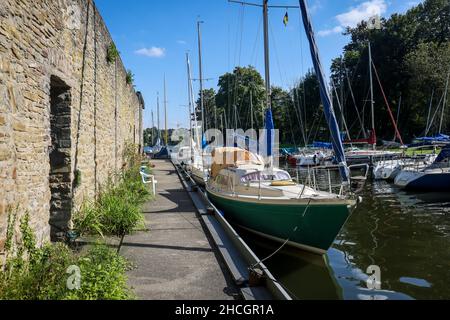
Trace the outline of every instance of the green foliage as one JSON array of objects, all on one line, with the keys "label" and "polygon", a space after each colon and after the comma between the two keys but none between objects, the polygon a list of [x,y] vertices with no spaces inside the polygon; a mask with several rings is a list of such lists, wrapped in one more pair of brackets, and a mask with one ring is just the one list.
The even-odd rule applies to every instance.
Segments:
[{"label": "green foliage", "polygon": [[[424,134],[432,91],[435,91],[435,100],[433,104],[433,113],[437,107],[439,100],[443,94],[443,87],[450,65],[449,55],[450,29],[450,2],[446,0],[427,0],[403,14],[394,14],[388,19],[382,19],[382,26],[380,30],[370,30],[364,21],[354,28],[347,29],[347,34],[351,37],[351,41],[345,46],[343,59],[334,59],[332,67],[332,78],[337,88],[338,96],[342,86],[344,93],[344,110],[346,119],[353,138],[361,137],[361,127],[355,107],[362,116],[362,120],[368,128],[371,121],[370,106],[368,102],[369,82],[368,41],[371,42],[373,59],[392,110],[395,116],[402,96],[402,102],[399,123],[399,128],[406,141],[416,136]],[[374,74],[375,106],[375,124],[379,138],[391,140],[394,135],[394,129]],[[450,113],[445,117],[444,132],[450,129]],[[354,100],[350,92],[347,77],[347,73],[352,86],[354,96]],[[336,116],[340,119],[340,111]],[[429,134],[438,133],[434,131]]]},{"label": "green foliage", "polygon": [[[255,128],[259,128],[263,127],[262,119],[265,108],[265,86],[264,81],[259,72],[253,66],[247,67],[236,67],[232,73],[227,73],[221,76],[218,83],[219,89],[216,95],[215,103],[219,114],[222,113],[229,128],[238,128],[246,130],[251,128],[251,118],[250,113],[252,100],[254,114]],[[214,114],[208,114],[211,118]],[[212,123],[212,119],[208,120]]]},{"label": "green foliage", "polygon": [[[44,245],[41,249],[37,247],[35,237],[29,225],[29,215],[25,214],[20,221],[21,240],[17,245],[17,252],[8,251],[8,258],[3,270],[0,274],[0,300],[104,300],[129,299],[134,298],[127,286],[125,273],[128,267],[126,260],[104,245],[99,244],[89,249],[86,254],[78,254],[69,249],[65,244],[60,243]],[[81,271],[81,288],[77,290],[70,290],[67,286],[68,275],[67,271],[70,266],[78,266]],[[10,223],[8,227],[14,229],[14,224]]]},{"label": "green foliage", "polygon": [[96,245],[89,250],[87,254],[82,256],[78,259],[77,264],[81,272],[81,288],[78,290],[69,291],[64,299],[69,300],[129,300],[135,297],[128,288],[125,272],[129,267],[129,263],[122,257],[118,255],[111,249],[104,245]]},{"label": "green foliage", "polygon": [[8,215],[8,219],[7,223],[5,247],[6,252],[10,252],[12,250],[13,246],[14,227],[16,224],[18,208],[13,209],[9,206],[7,210]]},{"label": "green foliage", "polygon": [[128,70],[126,76],[126,83],[129,85],[133,85],[134,81],[134,75],[131,70]]},{"label": "green foliage", "polygon": [[124,149],[124,155],[125,163],[123,171],[118,176],[118,180],[117,184],[113,184],[111,178],[94,203],[85,203],[79,211],[73,216],[74,228],[78,234],[84,235],[87,234],[105,236],[109,235],[114,236],[121,236],[132,233],[135,229],[141,229],[145,228],[145,224],[143,216],[141,212],[141,205],[147,201],[150,197],[150,191],[142,182],[140,171],[140,167],[142,160],[141,156],[136,153],[136,146],[131,144],[127,144]]},{"label": "green foliage", "polygon": [[117,49],[115,44],[113,43],[111,43],[107,50],[107,59],[108,63],[114,63],[118,57],[119,57],[120,53]]}]

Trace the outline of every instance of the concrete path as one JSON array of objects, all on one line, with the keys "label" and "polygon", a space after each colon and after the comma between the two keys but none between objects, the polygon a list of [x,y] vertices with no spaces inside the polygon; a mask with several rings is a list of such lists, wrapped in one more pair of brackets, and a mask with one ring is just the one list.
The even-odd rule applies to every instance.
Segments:
[{"label": "concrete path", "polygon": [[184,189],[171,162],[163,160],[155,160],[153,172],[158,182],[156,200],[146,204],[143,209],[149,232],[141,232],[125,237],[121,251],[122,255],[129,259],[136,267],[128,273],[129,283],[140,300],[234,300],[233,294],[238,292],[231,281],[221,260],[205,233],[199,220],[196,215],[195,209],[188,195]]}]

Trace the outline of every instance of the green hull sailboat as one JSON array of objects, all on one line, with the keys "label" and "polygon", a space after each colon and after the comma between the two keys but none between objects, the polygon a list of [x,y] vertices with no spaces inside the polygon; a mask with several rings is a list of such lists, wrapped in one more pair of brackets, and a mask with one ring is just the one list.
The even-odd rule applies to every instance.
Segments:
[{"label": "green hull sailboat", "polygon": [[[288,172],[277,168],[267,168],[261,158],[253,153],[239,148],[216,148],[213,152],[213,162],[210,178],[206,186],[208,196],[214,205],[224,213],[226,219],[238,226],[261,236],[305,250],[320,254],[325,253],[330,247],[350,215],[349,208],[355,205],[355,201],[341,195],[316,190],[310,187],[293,182]],[[221,159],[229,159],[225,164],[219,164]]]},{"label": "green hull sailboat", "polygon": [[274,128],[271,104],[271,89],[269,73],[268,16],[268,0],[263,0],[265,59],[265,77],[267,108],[265,118],[266,126],[266,145],[259,149],[258,153],[265,152],[267,154],[255,154],[239,148],[218,148],[213,151],[213,161],[210,178],[206,186],[207,193],[213,204],[223,211],[225,217],[233,223],[248,230],[274,240],[316,253],[323,254],[329,249],[350,215],[350,208],[356,206],[356,201],[346,193],[349,189],[350,179],[342,141],[333,108],[330,95],[321,64],[309,14],[305,0],[299,0],[304,26],[310,46],[314,67],[319,80],[320,93],[325,115],[330,131],[332,144],[342,180],[339,194],[328,192],[323,192],[307,186],[295,183],[287,172],[273,167]]},{"label": "green hull sailboat", "polygon": [[238,197],[226,196],[212,191],[208,191],[208,196],[221,211],[225,213],[227,219],[235,225],[269,239],[283,243],[287,241],[289,245],[296,247],[300,249],[320,254],[324,254],[330,247],[339,233],[349,216],[349,201],[332,201],[328,202],[318,201],[299,200],[297,204],[287,203],[269,203],[263,200],[259,201],[252,201],[248,199]]}]

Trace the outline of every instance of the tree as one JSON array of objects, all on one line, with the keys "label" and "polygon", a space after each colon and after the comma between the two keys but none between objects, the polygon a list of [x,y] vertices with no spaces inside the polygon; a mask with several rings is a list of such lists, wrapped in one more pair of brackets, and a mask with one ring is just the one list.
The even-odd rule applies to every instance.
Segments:
[{"label": "tree", "polygon": [[246,130],[250,128],[251,124],[251,105],[253,105],[253,109],[255,124],[255,129],[263,127],[262,119],[265,108],[265,88],[264,81],[258,71],[253,66],[247,67],[236,67],[232,73],[227,73],[219,78],[218,86],[219,88],[216,97],[216,104],[219,110],[223,111],[224,119],[229,128],[238,128]]},{"label": "tree", "polygon": [[[347,29],[346,34],[351,36],[351,41],[345,46],[343,58],[334,59],[332,66],[332,79],[339,93],[341,87],[344,91],[344,110],[348,111],[345,116],[352,135],[358,135],[362,129],[358,117],[359,113],[365,126],[371,121],[369,95],[369,81],[368,42],[370,41],[372,49],[372,57],[392,111],[397,114],[401,96],[402,103],[399,124],[400,131],[406,140],[423,133],[427,116],[427,107],[430,99],[432,88],[442,87],[442,78],[446,77],[450,64],[444,57],[448,57],[447,47],[450,40],[450,2],[446,0],[427,0],[403,14],[394,14],[388,19],[382,19],[381,29],[369,29],[364,21],[356,27]],[[375,125],[379,138],[392,139],[394,132],[394,128],[377,81],[374,74],[375,112]],[[353,98],[348,84],[351,83]],[[350,112],[356,108],[359,112]]]},{"label": "tree", "polygon": [[[206,121],[205,126],[207,128],[220,128],[220,117],[222,110],[216,106],[216,94],[214,89],[204,89],[203,91],[204,109]],[[197,121],[202,121],[201,102],[200,92],[198,99],[196,103],[197,107]]]}]

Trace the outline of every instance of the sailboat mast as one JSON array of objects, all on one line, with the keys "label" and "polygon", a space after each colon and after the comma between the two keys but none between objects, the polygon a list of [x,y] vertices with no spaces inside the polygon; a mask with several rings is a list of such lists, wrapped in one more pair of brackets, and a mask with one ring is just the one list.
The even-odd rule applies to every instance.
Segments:
[{"label": "sailboat mast", "polygon": [[154,116],[154,112],[152,109],[151,113],[152,123],[152,131],[151,129],[152,135],[152,139],[151,144],[153,147],[154,143],[153,143],[155,136],[155,129]]},{"label": "sailboat mast", "polygon": [[199,72],[200,92],[200,104],[202,116],[202,136],[206,129],[206,123],[204,107],[204,103],[203,82],[203,77],[202,56],[202,52],[201,47],[202,49],[201,36],[201,29],[200,27],[203,22],[204,21],[198,21],[197,23],[198,39],[198,45],[199,65]]},{"label": "sailboat mast", "polygon": [[[370,88],[371,98],[370,103],[371,101],[371,107],[372,127],[372,135],[374,135],[376,133],[375,128],[375,118],[374,103],[375,105],[374,98],[373,82],[372,63],[372,56],[371,45],[370,40],[368,44],[369,58],[369,64],[370,84]],[[374,143],[373,148],[375,151],[376,146]]]},{"label": "sailboat mast", "polygon": [[164,74],[164,104],[165,122],[165,145],[168,146],[168,134],[167,109],[167,100],[166,83],[166,78]]},{"label": "sailboat mast", "polygon": [[160,131],[160,107],[159,96],[159,92],[157,92],[157,138],[159,139],[161,138]]},{"label": "sailboat mast", "polygon": [[188,100],[189,114],[188,118],[189,124],[190,140],[189,138],[190,150],[192,151],[193,146],[192,145],[192,137],[193,133],[192,126],[192,115],[193,103],[191,93],[191,80],[190,71],[189,54],[190,53],[186,52],[187,76],[188,84]]},{"label": "sailboat mast", "polygon": [[265,73],[266,95],[266,104],[268,109],[271,109],[272,105],[271,100],[271,91],[270,74],[270,70],[269,35],[269,29],[268,6],[268,0],[263,0],[264,32],[264,47],[265,69]]},{"label": "sailboat mast", "polygon": [[443,102],[442,113],[440,122],[439,133],[441,134],[442,132],[443,122],[445,114],[445,112],[447,101],[448,90],[449,86],[450,74],[450,68],[447,76],[446,87]]},{"label": "sailboat mast", "polygon": [[199,132],[198,131],[197,110],[198,109],[196,105],[195,100],[193,89],[192,80],[191,66],[189,56],[189,54],[187,54],[188,60],[187,59],[188,75],[189,87],[190,103],[192,104],[193,114],[194,129],[191,132],[191,134],[195,140],[197,144],[197,148],[201,148],[201,144]]},{"label": "sailboat mast", "polygon": [[250,109],[251,117],[251,129],[254,129],[254,122],[253,105],[253,99],[252,90],[250,90],[250,107],[251,111]]},{"label": "sailboat mast", "polygon": [[426,128],[425,136],[429,135],[428,134],[429,128],[428,130],[430,121],[432,106],[433,106],[434,92],[434,87],[432,91],[431,97],[428,113]]},{"label": "sailboat mast", "polygon": [[299,0],[305,30],[310,46],[311,55],[315,71],[319,81],[319,86],[321,98],[324,109],[324,113],[330,130],[332,143],[335,154],[336,160],[339,164],[340,173],[343,181],[347,183],[350,182],[350,178],[345,156],[345,153],[339,131],[339,127],[336,118],[332,105],[330,92],[325,80],[323,69],[319,55],[319,50],[318,50],[312,25],[311,20],[307,6],[306,0]]}]

